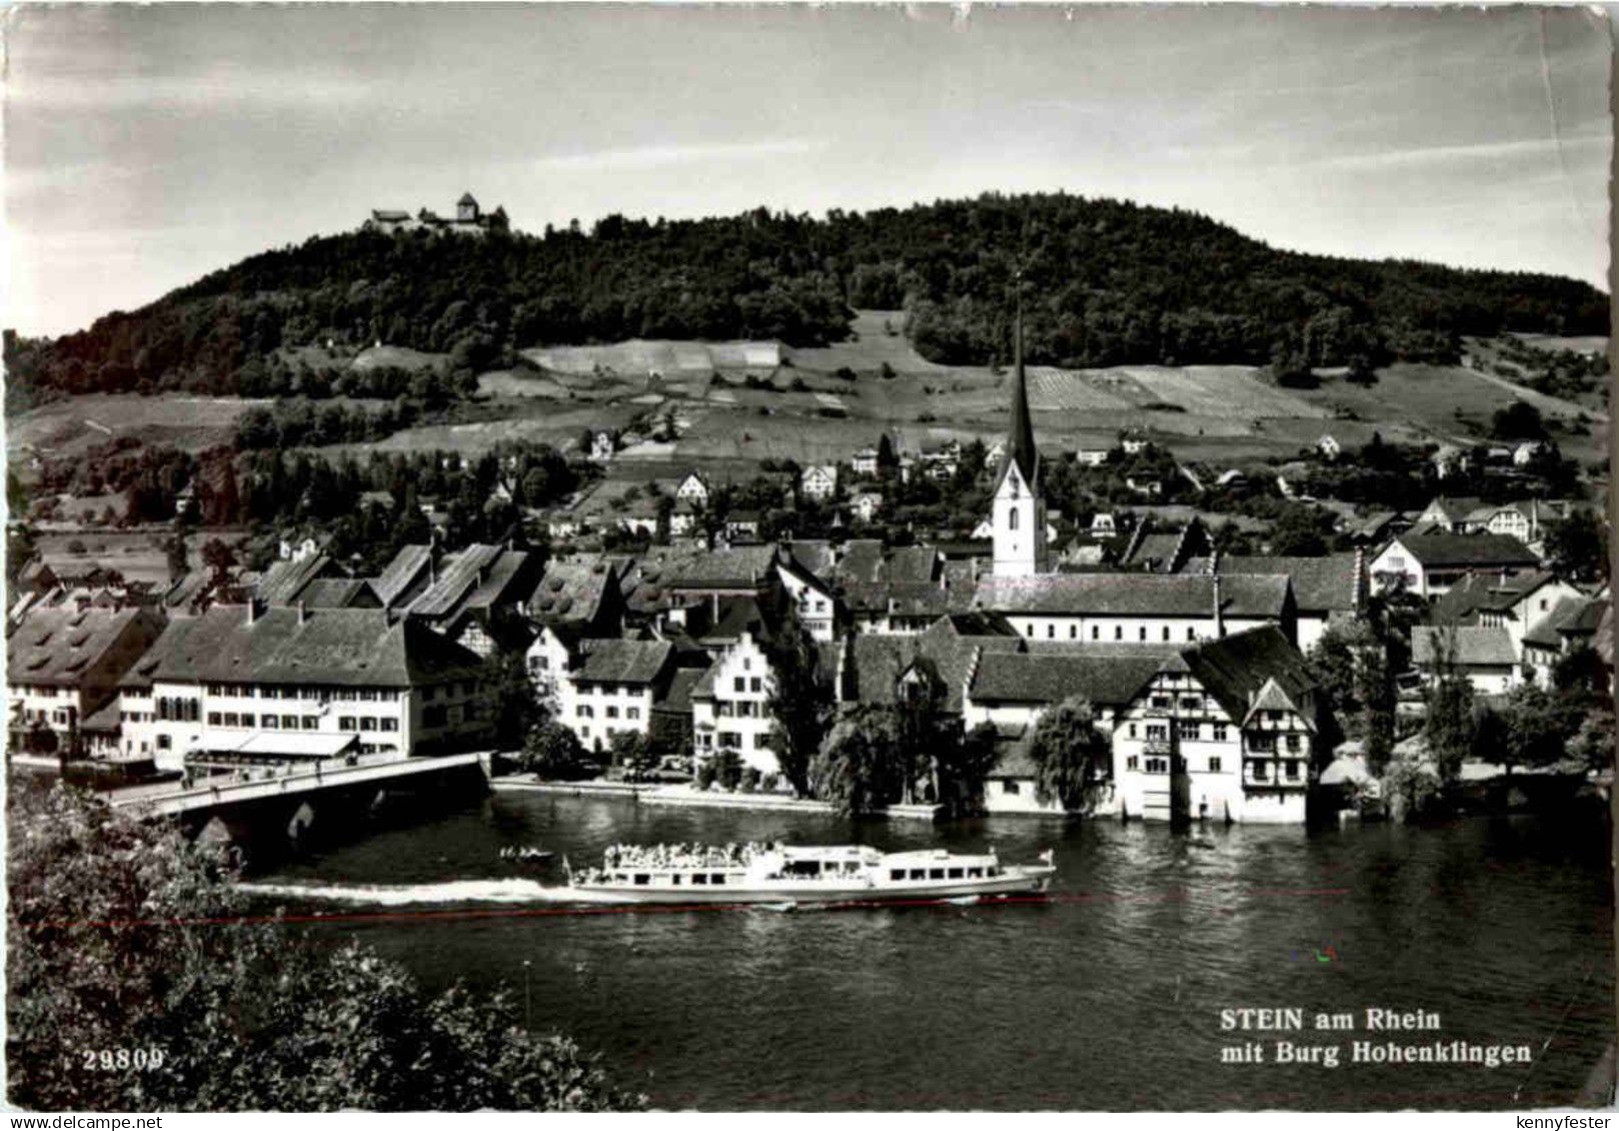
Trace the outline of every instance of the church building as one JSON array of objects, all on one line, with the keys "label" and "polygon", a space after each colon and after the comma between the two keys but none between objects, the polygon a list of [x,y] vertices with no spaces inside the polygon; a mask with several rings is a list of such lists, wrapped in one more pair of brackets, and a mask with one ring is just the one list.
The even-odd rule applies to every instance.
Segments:
[{"label": "church building", "polygon": [[1034,439],[1026,392],[1020,296],[1016,318],[1013,393],[1010,428],[993,494],[992,510],[993,572],[995,577],[1024,577],[1048,573],[1047,518],[1040,477],[1040,462]]}]

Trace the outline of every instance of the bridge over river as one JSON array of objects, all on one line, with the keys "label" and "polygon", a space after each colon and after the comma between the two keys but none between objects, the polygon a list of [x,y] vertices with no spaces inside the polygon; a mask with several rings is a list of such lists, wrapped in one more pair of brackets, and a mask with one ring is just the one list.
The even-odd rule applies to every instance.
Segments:
[{"label": "bridge over river", "polygon": [[107,796],[112,806],[141,816],[177,817],[188,836],[209,835],[243,843],[262,841],[267,835],[297,842],[314,826],[335,826],[348,818],[364,816],[391,795],[410,794],[455,797],[486,790],[493,754],[487,750],[446,755],[390,758],[347,765],[328,761],[244,778],[216,775],[184,787],[172,782],[114,790]]}]

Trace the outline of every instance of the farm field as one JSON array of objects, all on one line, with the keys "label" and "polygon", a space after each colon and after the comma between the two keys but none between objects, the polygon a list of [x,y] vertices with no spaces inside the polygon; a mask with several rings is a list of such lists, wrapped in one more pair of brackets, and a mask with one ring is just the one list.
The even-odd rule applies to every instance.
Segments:
[{"label": "farm field", "polygon": [[236,421],[248,408],[269,405],[269,400],[168,394],[141,396],[133,394],[95,394],[52,402],[8,418],[10,454],[14,457],[27,447],[49,456],[76,456],[115,437],[132,437],[148,445],[167,444],[190,452],[233,441]]}]

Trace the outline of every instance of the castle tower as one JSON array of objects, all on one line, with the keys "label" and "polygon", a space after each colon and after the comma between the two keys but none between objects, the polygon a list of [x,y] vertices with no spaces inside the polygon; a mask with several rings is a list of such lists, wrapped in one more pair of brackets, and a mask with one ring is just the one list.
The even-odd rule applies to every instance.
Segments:
[{"label": "castle tower", "polygon": [[1050,571],[1046,538],[1046,510],[1041,490],[1039,457],[1035,445],[1027,399],[1023,355],[1021,296],[1019,292],[1015,323],[1015,364],[1013,378],[1013,396],[1009,433],[993,493],[992,510],[993,572],[996,577],[1030,576]]},{"label": "castle tower", "polygon": [[457,220],[464,223],[476,223],[479,219],[479,205],[469,192],[464,194],[457,204]]}]

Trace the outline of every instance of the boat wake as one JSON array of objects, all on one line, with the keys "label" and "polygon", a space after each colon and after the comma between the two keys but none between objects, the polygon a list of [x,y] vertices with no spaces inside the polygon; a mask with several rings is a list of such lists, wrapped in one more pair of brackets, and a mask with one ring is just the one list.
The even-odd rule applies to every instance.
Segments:
[{"label": "boat wake", "polygon": [[581,903],[579,893],[566,889],[546,886],[535,880],[522,878],[503,878],[396,885],[374,884],[313,884],[246,881],[236,885],[238,889],[252,896],[385,907],[424,905]]}]

